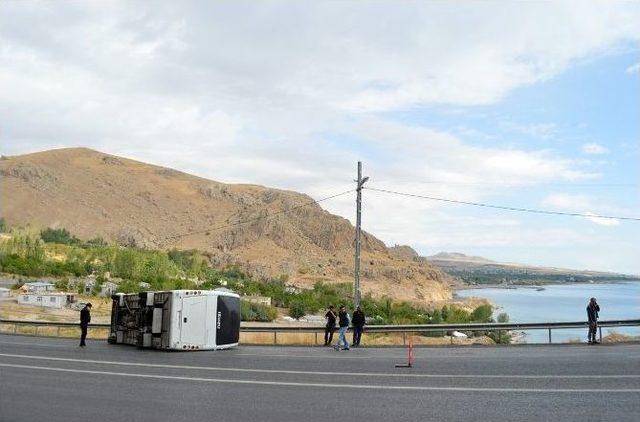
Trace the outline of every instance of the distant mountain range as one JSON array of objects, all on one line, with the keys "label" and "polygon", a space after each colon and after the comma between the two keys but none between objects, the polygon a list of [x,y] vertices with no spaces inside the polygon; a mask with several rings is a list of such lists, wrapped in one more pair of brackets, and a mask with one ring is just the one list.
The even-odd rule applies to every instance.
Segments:
[{"label": "distant mountain range", "polygon": [[506,263],[493,261],[483,257],[471,256],[454,252],[442,252],[428,257],[419,257],[418,260],[425,260],[439,268],[450,275],[467,284],[535,284],[559,282],[595,282],[615,280],[640,280],[640,276],[598,271],[566,269],[562,268],[537,266],[515,263]]}]

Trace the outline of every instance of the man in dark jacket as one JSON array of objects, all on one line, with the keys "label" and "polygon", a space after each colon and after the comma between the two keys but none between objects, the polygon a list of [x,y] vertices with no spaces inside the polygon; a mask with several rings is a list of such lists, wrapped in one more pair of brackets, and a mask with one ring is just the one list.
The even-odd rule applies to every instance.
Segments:
[{"label": "man in dark jacket", "polygon": [[597,344],[600,342],[596,341],[597,322],[599,315],[600,308],[597,303],[596,298],[591,298],[589,303],[586,309],[587,313],[589,326],[588,339],[588,344]]},{"label": "man in dark jacket", "polygon": [[80,347],[86,347],[85,339],[86,340],[88,325],[90,323],[91,319],[90,311],[92,307],[92,303],[87,303],[80,313],[80,320],[81,334]]},{"label": "man in dark jacket", "polygon": [[334,306],[330,305],[326,314],[325,315],[326,322],[324,340],[324,345],[327,346],[331,344],[335,330],[337,316],[334,311]]},{"label": "man in dark jacket", "polygon": [[365,323],[365,314],[361,309],[359,305],[354,312],[352,320],[353,328],[354,332],[353,333],[353,346],[359,346]]}]

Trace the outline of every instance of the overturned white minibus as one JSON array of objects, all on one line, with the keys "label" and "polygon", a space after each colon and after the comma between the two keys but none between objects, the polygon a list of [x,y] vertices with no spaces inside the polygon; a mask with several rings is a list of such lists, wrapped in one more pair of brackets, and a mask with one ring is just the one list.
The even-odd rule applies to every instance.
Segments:
[{"label": "overturned white minibus", "polygon": [[172,290],[174,291],[145,292],[130,294],[117,294],[113,295],[110,335],[108,341],[113,344],[127,344],[145,348],[168,350],[212,350],[230,348],[238,345],[240,324],[240,300],[237,294],[224,290]]}]

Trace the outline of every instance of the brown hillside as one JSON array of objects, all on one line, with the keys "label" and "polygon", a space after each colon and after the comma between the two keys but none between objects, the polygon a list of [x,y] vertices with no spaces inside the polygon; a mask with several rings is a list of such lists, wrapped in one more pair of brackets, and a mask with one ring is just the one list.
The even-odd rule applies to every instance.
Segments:
[{"label": "brown hillside", "polygon": [[[237,264],[252,275],[265,278],[287,274],[294,284],[308,286],[319,280],[334,281],[352,281],[354,228],[348,220],[331,214],[317,205],[294,208],[311,201],[310,197],[295,192],[273,189],[254,185],[224,184],[169,169],[114,156],[83,148],[73,148],[9,157],[0,160],[0,184],[1,214],[11,226],[65,227],[78,237],[85,239],[99,236],[125,244],[156,248],[200,249],[209,253],[213,265]],[[383,242],[369,234],[363,234],[362,289],[377,296],[386,295],[399,299],[427,302],[451,298],[441,272],[428,264],[390,255]],[[266,219],[256,218],[285,210],[292,210]],[[250,223],[221,228],[237,222],[256,219]],[[184,237],[171,237],[190,232],[200,233]]]}]

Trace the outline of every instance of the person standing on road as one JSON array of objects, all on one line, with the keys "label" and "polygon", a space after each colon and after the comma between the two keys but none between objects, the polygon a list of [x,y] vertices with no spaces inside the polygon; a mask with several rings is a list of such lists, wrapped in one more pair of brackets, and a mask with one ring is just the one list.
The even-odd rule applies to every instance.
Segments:
[{"label": "person standing on road", "polygon": [[86,345],[85,341],[87,335],[88,325],[91,319],[90,311],[92,307],[92,303],[87,303],[80,313],[80,320],[81,334],[80,347],[85,347]]},{"label": "person standing on road", "polygon": [[353,346],[359,347],[365,323],[365,315],[360,306],[357,306],[356,310],[354,311],[352,321],[354,333],[353,331]]},{"label": "person standing on road", "polygon": [[592,297],[586,309],[587,313],[589,326],[588,339],[588,344],[597,344],[600,342],[596,341],[597,322],[599,315],[600,308],[597,303],[596,298]]},{"label": "person standing on road", "polygon": [[344,305],[340,305],[338,316],[339,320],[339,336],[338,341],[335,347],[336,351],[340,349],[341,344],[343,345],[342,350],[349,350],[349,346],[348,342],[346,338],[346,334],[349,327],[350,321],[349,316]]},{"label": "person standing on road", "polygon": [[330,305],[326,314],[325,315],[325,319],[327,320],[325,328],[324,341],[324,345],[327,346],[331,344],[335,330],[337,315],[335,314],[333,305]]}]

